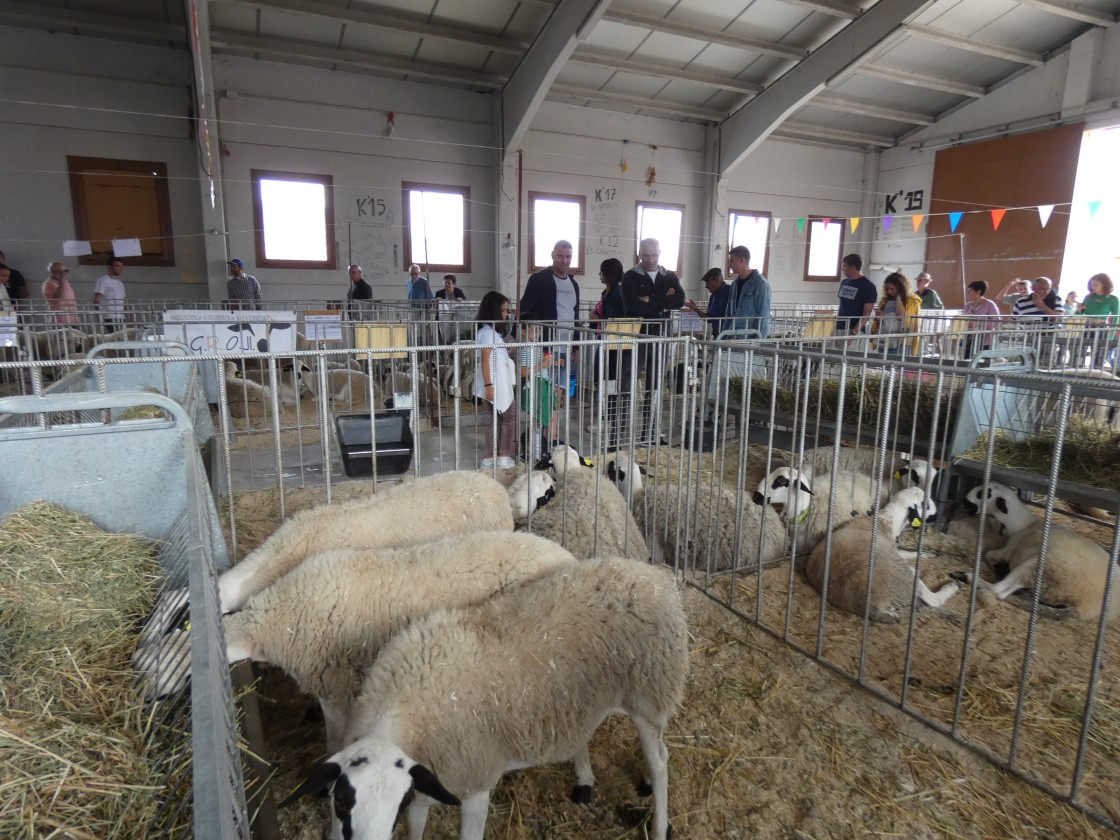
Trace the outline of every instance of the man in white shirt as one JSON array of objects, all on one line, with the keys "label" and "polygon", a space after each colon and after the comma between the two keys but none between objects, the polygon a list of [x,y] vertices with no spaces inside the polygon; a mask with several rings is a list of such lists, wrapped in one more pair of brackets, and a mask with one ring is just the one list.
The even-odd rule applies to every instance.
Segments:
[{"label": "man in white shirt", "polygon": [[120,278],[125,264],[119,259],[114,257],[107,261],[107,273],[97,280],[94,287],[94,302],[100,312],[102,322],[111,332],[124,328],[125,315],[124,306],[126,298],[126,293],[124,283]]}]

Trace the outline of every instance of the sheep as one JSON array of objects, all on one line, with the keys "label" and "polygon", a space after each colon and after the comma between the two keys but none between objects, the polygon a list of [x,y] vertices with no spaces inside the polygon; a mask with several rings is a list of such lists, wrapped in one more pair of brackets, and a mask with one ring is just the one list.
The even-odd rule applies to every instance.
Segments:
[{"label": "sheep", "polygon": [[[372,387],[374,409],[380,408],[380,396],[376,383],[373,383],[367,374],[347,369],[332,369],[326,371],[328,399],[333,402],[342,403],[355,408],[368,408],[370,404],[370,393]],[[318,387],[318,379],[314,378],[315,386]]]},{"label": "sheep", "polygon": [[[1067,615],[1080,620],[1093,621],[1100,619],[1106,589],[1111,583],[1112,591],[1106,621],[1113,621],[1120,613],[1120,594],[1117,590],[1120,571],[1103,548],[1091,539],[1058,524],[1051,524],[1039,598],[1041,604],[1054,609],[1054,615]],[[1041,548],[1043,524],[1017,497],[1016,491],[1001,484],[974,487],[965,497],[965,508],[979,512],[981,500],[986,498],[986,513],[1003,525],[1009,535],[1007,545],[986,552],[984,560],[994,567],[1006,564],[1010,571],[995,584],[976,578],[976,584],[1002,601],[1020,589],[1033,589]],[[973,582],[971,573],[958,573],[957,577],[967,583]]]},{"label": "sheep", "polygon": [[237,369],[228,361],[225,366],[225,380],[227,391],[227,400],[230,416],[236,418],[251,418],[268,416],[272,409],[272,393],[271,389],[252,380],[238,376],[231,372],[231,368]]},{"label": "sheep", "polygon": [[609,456],[604,471],[605,475],[615,484],[623,495],[630,501],[632,506],[636,505],[640,501],[643,490],[643,469],[628,454],[619,452]]},{"label": "sheep", "polygon": [[527,473],[519,473],[508,488],[508,493],[515,525],[527,522],[530,512],[538,510],[555,497],[555,481],[549,472],[541,470],[534,470]]},{"label": "sheep", "polygon": [[[959,590],[958,583],[950,582],[934,592],[918,577],[911,561],[914,553],[900,551],[895,544],[898,537],[907,526],[917,528],[936,515],[936,504],[925,496],[923,488],[914,487],[901,490],[878,514],[878,532],[872,556],[871,551],[872,530],[876,522],[872,515],[844,521],[833,530],[830,553],[827,542],[818,543],[805,566],[806,578],[818,593],[823,592],[827,560],[828,604],[861,617],[868,606],[870,620],[886,623],[898,622],[910,608],[916,584],[919,601],[931,607],[940,607]],[[868,562],[874,563],[870,600],[867,591]]]},{"label": "sheep", "polygon": [[388,840],[399,813],[408,805],[409,838],[420,839],[433,801],[461,805],[460,840],[482,840],[491,791],[507,770],[575,759],[581,787],[593,783],[586,744],[607,715],[625,713],[636,727],[655,796],[650,838],[668,838],[668,753],[662,733],[682,701],[688,666],[688,631],[679,592],[667,570],[623,559],[607,559],[557,571],[503,593],[475,608],[442,610],[417,621],[391,641],[368,670],[346,736],[347,747],[327,760],[288,799],[332,788],[334,836]]},{"label": "sheep", "polygon": [[92,340],[90,336],[78,329],[66,327],[47,330],[28,330],[32,358],[38,360],[62,360],[81,357],[92,344]]},{"label": "sheep", "polygon": [[[1070,415],[1115,431],[1120,431],[1120,402],[1091,396],[1080,396],[1073,393],[1070,404]],[[1051,429],[1057,427],[1057,414],[1060,407],[1061,393],[1040,392],[1035,415],[1039,429]],[[1116,386],[1120,379],[1116,373],[1099,369],[1069,368],[1048,370],[1040,369],[1038,373],[1054,376],[1066,376],[1076,378],[1105,380],[1100,385],[1090,384],[1097,388],[1106,387],[1106,383]]]},{"label": "sheep", "polygon": [[932,494],[938,474],[938,470],[927,461],[922,459],[903,459],[901,463],[891,475],[890,493],[893,494],[907,487],[926,487],[928,482]]},{"label": "sheep", "polygon": [[569,552],[550,541],[533,535],[490,532],[454,536],[438,541],[394,549],[339,549],[315,555],[269,587],[253,596],[241,610],[224,617],[224,630],[229,662],[246,659],[277,665],[296,681],[302,691],[319,698],[327,727],[328,749],[338,751],[353,697],[358,693],[362,670],[372,663],[380,647],[411,621],[440,607],[476,604],[505,589],[576,560]]},{"label": "sheep", "polygon": [[[280,366],[276,378],[276,392],[282,405],[295,405],[304,394],[309,393],[308,387],[300,375],[300,370],[293,364],[287,363]],[[266,394],[270,395],[272,386],[270,372],[266,369],[239,366],[228,359],[224,366],[227,385],[232,379],[239,388],[242,380],[266,388]],[[298,365],[303,371],[307,371],[306,366]]]},{"label": "sheep", "polygon": [[[851,518],[872,515],[878,508],[873,488],[876,481],[869,475],[851,472],[813,476],[809,468],[780,467],[760,482],[752,498],[756,505],[783,505],[783,520],[795,530],[796,542],[800,549],[807,550],[817,546],[829,529],[829,500],[833,498],[831,528],[835,529],[841,523]],[[880,490],[880,500],[886,495]]]},{"label": "sheep", "polygon": [[527,525],[518,527],[549,538],[566,547],[579,559],[610,556],[625,557],[637,560],[649,560],[649,552],[642,534],[625,500],[613,483],[596,471],[582,466],[583,459],[570,447],[561,445],[553,448],[551,471],[555,481],[556,495],[547,505],[536,511]]},{"label": "sheep", "polygon": [[[223,612],[239,609],[253,595],[267,587],[313,554],[337,548],[393,548],[416,544],[450,535],[489,531],[513,531],[512,516],[505,488],[484,473],[469,471],[453,471],[402,483],[361,498],[317,507],[300,512],[289,519],[260,546],[219,578],[219,590]],[[428,508],[440,510],[441,516],[419,516],[419,512]]]}]

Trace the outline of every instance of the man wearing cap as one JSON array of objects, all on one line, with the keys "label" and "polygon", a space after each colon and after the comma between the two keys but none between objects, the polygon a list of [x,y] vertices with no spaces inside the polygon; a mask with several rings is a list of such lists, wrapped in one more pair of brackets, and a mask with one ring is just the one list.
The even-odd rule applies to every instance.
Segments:
[{"label": "man wearing cap", "polygon": [[228,296],[231,303],[231,308],[252,309],[260,309],[261,295],[261,289],[259,281],[254,276],[243,272],[243,260],[235,258],[228,262],[230,277],[227,284]]},{"label": "man wearing cap", "polygon": [[928,272],[923,271],[917,275],[916,280],[917,295],[921,300],[921,309],[938,310],[944,310],[944,305],[936,291],[931,288],[932,278]]}]

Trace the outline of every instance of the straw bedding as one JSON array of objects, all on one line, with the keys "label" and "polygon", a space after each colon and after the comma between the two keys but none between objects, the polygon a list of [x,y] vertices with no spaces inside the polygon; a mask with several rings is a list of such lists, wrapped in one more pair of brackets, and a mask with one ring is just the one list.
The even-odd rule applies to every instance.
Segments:
[{"label": "straw bedding", "polygon": [[[697,840],[754,838],[965,837],[1105,838],[1113,835],[1086,817],[866,695],[690,587],[684,593],[692,638],[692,666],[686,702],[669,727],[671,821],[676,835]],[[575,806],[566,799],[573,779],[570,767],[553,766],[509,774],[494,792],[486,837],[507,840],[644,839],[648,803],[633,792],[643,764],[634,731],[623,719],[609,719],[591,744],[597,789],[591,806]],[[1044,622],[1038,635],[1020,755],[1050,779],[1069,772],[1093,630],[1077,623]],[[978,609],[962,728],[967,737],[1000,750],[1006,747],[1028,615],[1003,603]],[[276,764],[276,791],[285,795],[324,754],[323,729],[302,720],[309,701],[281,674],[264,669],[262,707],[268,755]],[[912,668],[908,701],[928,715],[945,720],[952,710],[967,599],[960,595],[943,617],[924,610],[918,616],[916,667]],[[1097,719],[1091,734],[1083,796],[1113,819],[1120,818],[1120,651],[1109,650],[1102,679]],[[871,628],[866,681],[896,695],[900,689],[906,625]],[[859,619],[828,609],[823,655],[847,668],[858,670],[861,634]],[[317,840],[329,814],[325,801],[305,799],[281,814],[282,834],[289,840]],[[815,648],[818,598],[800,577],[793,577],[792,639]],[[763,572],[762,616],[780,630],[790,582],[788,563]],[[758,586],[753,576],[717,578],[711,593],[753,613]],[[271,492],[243,494],[235,512],[275,528],[278,517]],[[436,807],[426,837],[457,837],[457,810]],[[964,553],[939,559],[926,580],[941,581],[948,567],[960,568]],[[288,499],[289,511],[321,501],[310,491]],[[945,551],[965,552],[968,542],[957,533],[946,539]]]},{"label": "straw bedding", "polygon": [[[107,534],[80,516],[49,503],[37,502],[13,513],[0,527],[0,837],[140,838],[149,836],[164,794],[160,764],[169,757],[150,750],[151,724],[134,689],[130,658],[136,639],[136,626],[153,604],[159,573],[154,545],[138,537]],[[190,809],[167,836],[190,836]],[[189,756],[179,758],[183,778],[172,781],[177,789],[189,782]]]}]

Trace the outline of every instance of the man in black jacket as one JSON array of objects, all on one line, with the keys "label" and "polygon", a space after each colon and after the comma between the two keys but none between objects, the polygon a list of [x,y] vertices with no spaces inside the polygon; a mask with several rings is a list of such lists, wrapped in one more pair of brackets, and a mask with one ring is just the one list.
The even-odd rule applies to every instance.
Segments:
[{"label": "man in black jacket", "polygon": [[[627,271],[622,280],[622,295],[628,317],[642,317],[641,333],[644,337],[664,335],[663,325],[671,310],[680,310],[687,300],[677,274],[659,265],[661,253],[657,239],[643,239],[639,246],[639,264]],[[664,349],[647,344],[638,347],[638,376],[644,378],[644,396],[639,443],[652,443],[652,410],[654,401],[660,399],[660,385],[663,366],[662,353]]]}]

